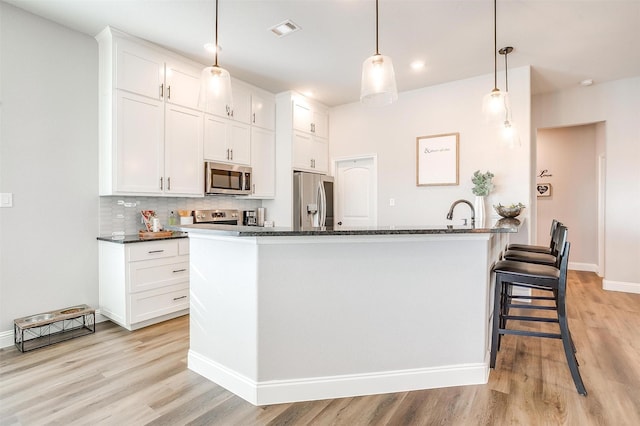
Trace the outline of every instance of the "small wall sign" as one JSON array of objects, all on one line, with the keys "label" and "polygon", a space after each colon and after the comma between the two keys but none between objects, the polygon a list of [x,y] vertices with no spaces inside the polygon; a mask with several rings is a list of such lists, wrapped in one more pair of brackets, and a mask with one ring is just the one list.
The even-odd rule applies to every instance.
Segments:
[{"label": "small wall sign", "polygon": [[538,183],[537,185],[536,183],[536,188],[537,196],[540,197],[547,197],[551,196],[551,184],[549,183]]}]

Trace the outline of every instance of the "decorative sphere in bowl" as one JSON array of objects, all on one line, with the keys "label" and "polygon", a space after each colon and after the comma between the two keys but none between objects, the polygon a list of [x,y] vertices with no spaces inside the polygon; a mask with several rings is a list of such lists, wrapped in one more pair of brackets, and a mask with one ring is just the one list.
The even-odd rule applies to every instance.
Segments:
[{"label": "decorative sphere in bowl", "polygon": [[503,218],[513,218],[517,217],[525,206],[521,203],[516,204],[512,204],[508,206],[504,206],[500,204],[494,206],[495,211]]}]

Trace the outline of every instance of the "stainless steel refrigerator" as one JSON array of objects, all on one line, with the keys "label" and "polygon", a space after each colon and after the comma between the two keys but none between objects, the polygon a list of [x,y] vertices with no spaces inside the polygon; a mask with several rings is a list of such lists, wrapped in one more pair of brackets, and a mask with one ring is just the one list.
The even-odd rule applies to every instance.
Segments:
[{"label": "stainless steel refrigerator", "polygon": [[322,227],[333,228],[334,222],[333,177],[311,173],[301,172],[294,172],[293,177],[293,226],[294,230],[301,230]]}]

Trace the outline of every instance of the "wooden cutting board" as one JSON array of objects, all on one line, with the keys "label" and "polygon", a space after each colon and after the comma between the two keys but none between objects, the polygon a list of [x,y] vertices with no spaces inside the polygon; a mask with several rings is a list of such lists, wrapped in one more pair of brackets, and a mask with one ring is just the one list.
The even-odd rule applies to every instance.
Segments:
[{"label": "wooden cutting board", "polygon": [[157,232],[145,231],[140,230],[139,233],[139,237],[142,238],[163,238],[172,236],[173,232],[174,231],[161,231]]}]

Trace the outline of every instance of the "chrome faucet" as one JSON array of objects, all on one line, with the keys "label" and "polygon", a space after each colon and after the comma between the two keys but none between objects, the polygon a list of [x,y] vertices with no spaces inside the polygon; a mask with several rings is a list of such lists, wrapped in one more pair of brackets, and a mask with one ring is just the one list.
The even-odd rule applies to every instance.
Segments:
[{"label": "chrome faucet", "polygon": [[[472,203],[466,200],[462,199],[461,199],[452,203],[452,204],[448,213],[446,217],[449,221],[453,219],[453,215],[454,209],[458,204],[463,203],[467,204],[470,207],[471,211],[471,226],[475,226],[475,211],[474,207]],[[465,220],[465,224],[466,226],[466,222]]]}]

